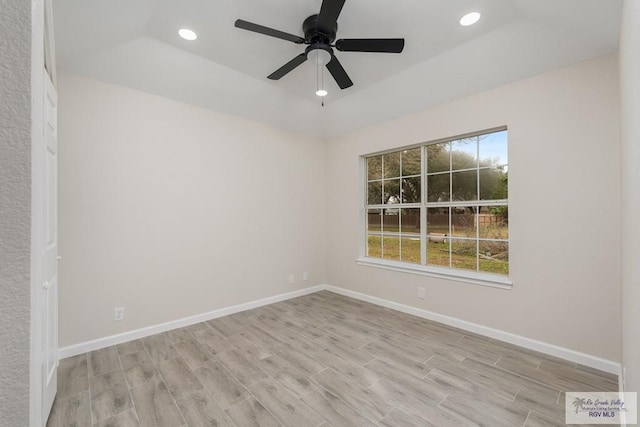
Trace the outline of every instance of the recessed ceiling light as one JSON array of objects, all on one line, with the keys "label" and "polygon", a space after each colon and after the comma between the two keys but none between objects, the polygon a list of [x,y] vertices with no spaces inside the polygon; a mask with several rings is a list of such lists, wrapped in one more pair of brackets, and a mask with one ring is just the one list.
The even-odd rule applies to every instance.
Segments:
[{"label": "recessed ceiling light", "polygon": [[478,22],[481,16],[481,14],[477,12],[472,12],[463,16],[459,21],[460,25],[465,26],[469,26],[474,24]]},{"label": "recessed ceiling light", "polygon": [[189,29],[183,28],[178,31],[178,34],[184,39],[190,41],[196,40],[197,38],[197,34],[193,31]]}]

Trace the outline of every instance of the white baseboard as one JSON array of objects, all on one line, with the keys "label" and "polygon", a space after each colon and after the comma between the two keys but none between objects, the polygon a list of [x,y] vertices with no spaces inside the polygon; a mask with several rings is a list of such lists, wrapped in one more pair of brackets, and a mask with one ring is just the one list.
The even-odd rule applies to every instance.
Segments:
[{"label": "white baseboard", "polygon": [[312,287],[270,297],[168,322],[60,348],[57,355],[61,359],[142,338],[159,333],[263,306],[305,295],[325,290],[434,321],[533,350],[594,368],[617,375],[621,375],[621,367],[620,363],[518,335],[478,324],[384,299],[353,291],[329,285],[318,285]]},{"label": "white baseboard", "polygon": [[620,375],[621,369],[620,363],[598,357],[566,348],[525,337],[504,331],[422,309],[405,305],[388,300],[341,288],[328,285],[324,288],[329,291],[353,298],[427,319],[465,330],[522,347],[574,362],[616,375]]},{"label": "white baseboard", "polygon": [[283,301],[324,290],[326,287],[324,284],[303,289],[262,299],[236,305],[164,323],[134,330],[85,342],[61,348],[58,351],[58,358],[62,359],[119,344],[190,325],[263,306]]}]

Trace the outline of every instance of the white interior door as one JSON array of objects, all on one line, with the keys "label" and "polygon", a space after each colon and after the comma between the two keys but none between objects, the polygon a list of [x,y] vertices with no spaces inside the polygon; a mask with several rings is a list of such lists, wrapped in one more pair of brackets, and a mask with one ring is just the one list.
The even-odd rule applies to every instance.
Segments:
[{"label": "white interior door", "polygon": [[44,107],[44,142],[43,146],[44,168],[44,196],[43,229],[44,254],[43,279],[41,304],[43,373],[43,414],[46,421],[57,390],[58,309],[58,201],[57,134],[57,94],[49,75],[45,71],[44,76],[45,80],[44,85],[45,92]]}]

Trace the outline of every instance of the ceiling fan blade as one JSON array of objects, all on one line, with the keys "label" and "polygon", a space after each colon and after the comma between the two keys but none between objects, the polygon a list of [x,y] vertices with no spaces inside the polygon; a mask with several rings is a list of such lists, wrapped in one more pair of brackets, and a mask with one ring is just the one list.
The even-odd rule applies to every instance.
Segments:
[{"label": "ceiling fan blade", "polygon": [[239,19],[235,21],[235,27],[254,32],[277,38],[293,42],[298,44],[302,44],[305,42],[304,38],[291,34],[267,27]]},{"label": "ceiling fan blade", "polygon": [[305,53],[303,53],[293,58],[291,61],[290,61],[277,70],[272,73],[272,74],[268,76],[268,79],[274,80],[278,80],[306,61],[307,57]]},{"label": "ceiling fan blade", "polygon": [[323,0],[320,11],[317,24],[318,28],[327,32],[331,29],[335,29],[337,20],[340,13],[344,5],[345,0]]},{"label": "ceiling fan blade", "polygon": [[336,48],[340,51],[361,52],[373,52],[396,53],[401,53],[403,50],[405,42],[403,38],[397,38],[395,39],[341,39],[336,41],[335,44]]},{"label": "ceiling fan blade", "polygon": [[326,66],[338,85],[341,89],[345,89],[353,85],[353,83],[340,63],[335,55],[332,55],[332,59],[330,61]]}]

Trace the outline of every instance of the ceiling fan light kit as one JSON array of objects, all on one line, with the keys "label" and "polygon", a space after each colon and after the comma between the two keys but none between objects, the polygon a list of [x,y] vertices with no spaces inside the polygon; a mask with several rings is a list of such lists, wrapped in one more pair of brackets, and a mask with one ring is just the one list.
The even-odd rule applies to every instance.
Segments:
[{"label": "ceiling fan light kit", "polygon": [[306,53],[308,60],[311,53],[315,54],[315,61],[317,66],[326,66],[330,62],[331,58],[331,54],[329,51],[322,48],[315,48],[310,50],[307,47]]},{"label": "ceiling fan light kit", "polygon": [[307,44],[305,52],[298,55],[267,77],[272,80],[278,80],[309,59],[314,61],[317,68],[317,85],[316,96],[326,96],[327,92],[323,85],[322,76],[323,67],[326,67],[340,88],[344,89],[351,87],[353,83],[335,55],[333,49],[344,52],[401,53],[404,47],[404,39],[400,38],[384,39],[336,39],[338,27],[337,20],[346,0],[323,0],[319,14],[310,16],[304,20],[302,26],[304,37],[298,36],[239,19],[235,23],[235,27],[292,42],[298,44]]}]

